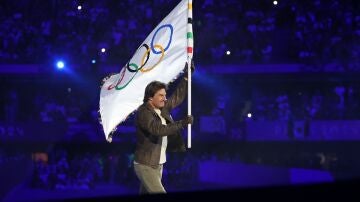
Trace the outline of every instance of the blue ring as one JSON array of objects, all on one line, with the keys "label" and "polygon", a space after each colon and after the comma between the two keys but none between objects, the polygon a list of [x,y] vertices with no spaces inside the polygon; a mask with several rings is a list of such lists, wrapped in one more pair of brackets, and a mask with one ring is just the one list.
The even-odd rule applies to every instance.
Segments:
[{"label": "blue ring", "polygon": [[170,24],[166,24],[161,26],[156,30],[156,31],[153,36],[151,42],[151,49],[154,54],[159,54],[163,52],[159,51],[156,51],[154,48],[154,43],[153,45],[154,39],[158,31],[163,28],[168,27],[169,27],[171,32],[170,35],[170,39],[167,45],[164,50],[164,52],[168,49],[172,41],[173,29],[172,25]]}]

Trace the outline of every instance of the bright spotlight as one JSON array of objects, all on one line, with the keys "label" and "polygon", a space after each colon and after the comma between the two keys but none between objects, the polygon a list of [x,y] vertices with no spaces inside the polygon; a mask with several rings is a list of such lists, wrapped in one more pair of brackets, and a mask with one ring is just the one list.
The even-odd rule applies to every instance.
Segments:
[{"label": "bright spotlight", "polygon": [[250,114],[249,112],[247,115],[248,118],[251,118],[252,116],[251,112]]},{"label": "bright spotlight", "polygon": [[226,50],[226,54],[229,55],[232,53],[228,50],[227,52]]},{"label": "bright spotlight", "polygon": [[82,8],[82,6],[80,5],[76,8],[79,10],[83,9]]},{"label": "bright spotlight", "polygon": [[104,48],[102,48],[101,51],[103,53],[107,50]]},{"label": "bright spotlight", "polygon": [[94,59],[90,62],[93,64],[97,63],[96,62],[96,60]]},{"label": "bright spotlight", "polygon": [[273,4],[276,5],[279,3],[277,1],[273,1]]},{"label": "bright spotlight", "polygon": [[56,67],[59,69],[63,69],[65,67],[65,63],[63,61],[59,61],[56,63]]}]

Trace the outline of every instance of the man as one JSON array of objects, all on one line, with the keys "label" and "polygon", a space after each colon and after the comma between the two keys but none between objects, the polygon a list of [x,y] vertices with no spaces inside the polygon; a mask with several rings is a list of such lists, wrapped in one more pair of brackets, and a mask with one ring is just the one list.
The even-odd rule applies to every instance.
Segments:
[{"label": "man", "polygon": [[[182,103],[187,93],[187,71],[185,73],[173,94],[167,101],[166,96],[166,84],[158,81],[154,81],[148,84],[145,89],[145,93],[143,101],[144,103],[138,108],[136,120],[136,129],[137,141],[134,162],[134,169],[137,176],[141,183],[140,188],[140,194],[151,193],[166,193],[161,181],[162,177],[163,165],[166,161],[166,151],[181,152],[185,151],[185,145],[180,133],[180,131],[188,125],[193,123],[193,117],[189,116],[179,121],[174,121],[170,115],[170,111]],[[194,66],[192,61],[191,67],[193,72]],[[187,64],[184,68],[187,69]]]}]

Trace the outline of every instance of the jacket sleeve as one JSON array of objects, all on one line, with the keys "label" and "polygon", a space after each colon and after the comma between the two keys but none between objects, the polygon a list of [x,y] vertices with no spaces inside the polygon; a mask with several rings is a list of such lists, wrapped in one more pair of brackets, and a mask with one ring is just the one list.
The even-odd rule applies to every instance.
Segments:
[{"label": "jacket sleeve", "polygon": [[139,113],[137,117],[138,127],[142,130],[151,135],[158,136],[165,136],[174,135],[180,130],[183,128],[181,121],[177,121],[172,123],[168,123],[167,125],[162,125],[161,121],[159,120],[150,112],[142,111],[144,112]]},{"label": "jacket sleeve", "polygon": [[170,110],[171,110],[181,104],[185,98],[187,94],[187,86],[188,82],[182,77],[181,76],[181,80],[175,90],[167,101],[165,105],[165,109],[166,108]]}]

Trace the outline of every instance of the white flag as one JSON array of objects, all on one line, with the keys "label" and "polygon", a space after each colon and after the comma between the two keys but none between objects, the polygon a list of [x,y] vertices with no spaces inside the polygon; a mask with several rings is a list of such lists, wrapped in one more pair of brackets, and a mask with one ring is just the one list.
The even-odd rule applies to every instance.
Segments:
[{"label": "white flag", "polygon": [[109,134],[135,110],[142,104],[146,85],[155,80],[168,83],[175,79],[182,71],[187,61],[187,39],[189,35],[187,32],[188,16],[188,0],[182,0],[162,21],[147,37],[143,43],[139,47],[129,62],[121,69],[120,73],[113,75],[105,81],[101,89],[100,96],[100,112],[102,124],[106,139],[110,142]]}]

